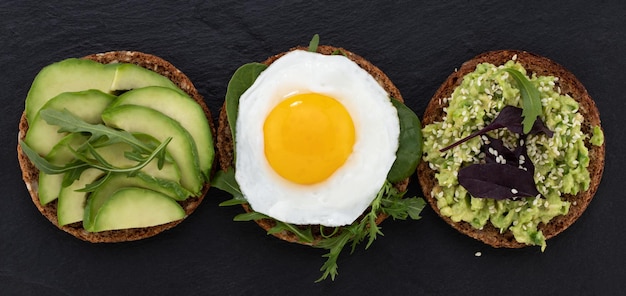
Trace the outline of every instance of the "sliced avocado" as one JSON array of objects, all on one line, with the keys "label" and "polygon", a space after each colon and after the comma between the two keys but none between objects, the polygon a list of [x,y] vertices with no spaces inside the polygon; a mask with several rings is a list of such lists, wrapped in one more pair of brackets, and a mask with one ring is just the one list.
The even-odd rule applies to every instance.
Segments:
[{"label": "sliced avocado", "polygon": [[114,91],[129,90],[150,86],[160,86],[175,90],[183,95],[184,93],[180,88],[169,79],[155,72],[134,64],[126,63],[119,63],[117,66],[114,78],[110,87],[110,90]]},{"label": "sliced avocado", "polygon": [[195,194],[199,193],[203,185],[203,177],[199,166],[198,155],[194,140],[188,132],[175,120],[153,109],[141,106],[131,105],[124,105],[106,109],[102,114],[103,121],[109,126],[122,129],[132,133],[141,133],[150,135],[160,141],[164,141],[169,137],[173,138],[166,149],[180,169],[181,173],[181,185]]},{"label": "sliced avocado", "polygon": [[85,205],[88,192],[84,192],[76,191],[83,188],[87,185],[95,181],[104,175],[103,171],[93,168],[84,170],[79,179],[67,187],[61,188],[58,198],[57,211],[57,215],[59,226],[63,226],[69,224],[82,221],[84,216]]},{"label": "sliced avocado", "polygon": [[[90,194],[88,198],[84,213],[83,222],[83,227],[88,231],[94,231],[93,224],[94,220],[101,208],[105,203],[114,193],[114,192],[123,187],[136,187],[148,189],[159,192],[170,197],[181,200],[190,195],[182,187],[177,189],[175,186],[175,182],[166,183],[175,187],[162,186],[163,181],[159,182],[160,181],[140,172],[137,175],[130,177],[125,174],[112,174],[105,180],[103,184]],[[181,195],[185,195],[185,197],[181,197]]]},{"label": "sliced avocado", "polygon": [[101,207],[97,215],[94,219],[91,231],[101,231],[156,226],[185,218],[186,213],[183,208],[176,202],[167,196],[161,193],[147,189],[131,187],[117,189],[106,201]]},{"label": "sliced avocado", "polygon": [[[116,97],[97,90],[88,90],[86,91],[61,93],[48,101],[39,110],[50,109],[61,111],[65,109],[85,121],[92,124],[101,123],[101,113]],[[24,141],[34,150],[39,154],[43,156],[47,155],[50,151],[67,133],[61,133],[57,132],[60,127],[49,124],[41,117],[38,112],[34,119],[29,122],[29,127]]]},{"label": "sliced avocado", "polygon": [[156,110],[166,115],[180,123],[182,127],[186,129],[193,138],[197,147],[200,167],[207,181],[208,180],[214,156],[214,149],[213,140],[209,124],[204,112],[200,106],[188,96],[163,87],[154,86],[135,89],[127,92],[121,95],[111,104],[111,108],[122,105],[136,105],[148,107]]},{"label": "sliced avocado", "polygon": [[[76,149],[88,139],[85,135],[71,133],[63,138],[51,149],[50,153],[46,156],[46,160],[56,165],[63,165],[74,159],[74,155],[69,148]],[[39,187],[38,191],[40,203],[44,205],[56,199],[58,196],[62,186],[61,185],[65,174],[47,174],[43,172],[39,172]]]},{"label": "sliced avocado", "polygon": [[109,93],[116,71],[116,65],[104,65],[94,61],[72,58],[45,66],[37,75],[34,80],[28,93],[25,103],[25,107],[26,117],[29,123],[32,123],[41,107],[49,100],[58,95],[64,92],[73,92],[94,89]]},{"label": "sliced avocado", "polygon": [[115,91],[128,90],[148,86],[161,86],[173,89],[181,93],[185,93],[169,79],[155,72],[133,64],[123,63],[102,64],[91,60],[70,58],[44,67],[36,76],[28,93],[25,104],[26,118],[30,124],[34,120],[39,109],[50,99],[64,92],[71,92],[95,89],[107,93],[111,93]]}]

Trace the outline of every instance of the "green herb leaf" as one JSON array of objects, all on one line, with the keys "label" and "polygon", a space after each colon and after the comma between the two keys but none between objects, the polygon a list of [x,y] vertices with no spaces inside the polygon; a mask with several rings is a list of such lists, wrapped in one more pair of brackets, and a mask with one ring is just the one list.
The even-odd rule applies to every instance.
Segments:
[{"label": "green herb leaf", "polygon": [[221,170],[217,172],[213,178],[211,185],[212,186],[228,193],[234,197],[231,199],[223,202],[218,205],[221,206],[226,206],[239,205],[247,202],[242,193],[236,181],[235,176],[234,168],[230,167],[225,171]]},{"label": "green herb leaf", "polygon": [[396,158],[387,176],[388,181],[396,183],[405,179],[414,173],[422,155],[422,142],[421,124],[419,119],[415,113],[404,104],[395,99],[391,99],[392,103],[397,110],[400,126],[399,146],[396,154]]},{"label": "green herb leaf", "polygon": [[319,44],[319,34],[315,34],[312,38],[309,44],[308,51],[311,52],[316,52]]},{"label": "green herb leaf", "polygon": [[[381,228],[375,223],[378,216],[381,212],[390,215],[395,219],[405,219],[409,217],[416,220],[420,218],[420,213],[426,204],[422,198],[403,198],[404,192],[398,192],[387,179],[371,204],[369,209],[360,219],[349,226],[335,227],[331,235],[324,234],[324,227],[320,225],[320,230],[322,239],[315,243],[314,247],[329,250],[323,257],[327,259],[320,269],[322,275],[316,282],[322,281],[330,277],[333,281],[338,273],[337,261],[341,252],[347,244],[351,242],[352,252],[358,244],[367,239],[366,250],[372,244],[379,235],[383,235]],[[284,231],[294,233],[301,241],[310,243],[314,241],[311,226],[303,228],[295,225],[276,220],[266,215],[254,211],[247,213],[243,213],[234,217],[234,221],[251,221],[263,219],[275,220],[276,226],[268,230],[268,235]],[[225,171],[218,171],[213,179],[212,186],[232,194],[234,198],[219,205],[219,206],[239,204],[246,202],[234,177],[234,169],[230,168]]]},{"label": "green herb leaf", "polygon": [[106,180],[108,180],[111,174],[110,172],[104,175],[104,176],[80,189],[79,189],[75,191],[82,192],[93,192],[103,184],[104,184]]},{"label": "green herb leaf", "polygon": [[302,229],[295,225],[276,220],[276,226],[273,227],[266,233],[271,234],[278,233],[283,231],[287,231],[292,233],[296,235],[301,242],[312,243],[314,239],[312,233],[311,227],[309,226]]},{"label": "green herb leaf", "polygon": [[59,132],[72,132],[79,133],[86,132],[91,134],[91,137],[88,141],[92,142],[104,138],[108,139],[104,143],[100,142],[99,145],[106,145],[121,142],[127,143],[135,148],[143,151],[149,153],[152,149],[139,140],[130,133],[125,131],[117,130],[101,124],[91,124],[84,121],[70,112],[66,108],[62,111],[50,109],[44,109],[40,111],[41,118],[51,125],[55,125],[60,127]]},{"label": "green herb leaf", "polygon": [[269,217],[263,214],[256,212],[252,211],[254,212],[249,212],[236,215],[233,220],[236,221],[252,221],[256,220],[265,219],[269,218]]},{"label": "green herb leaf", "polygon": [[89,166],[83,162],[71,162],[63,166],[54,165],[41,156],[31,148],[24,142],[20,140],[20,143],[22,150],[38,169],[43,172],[47,174],[57,174],[64,173],[73,169]]},{"label": "green herb leaf", "polygon": [[514,69],[508,68],[503,68],[501,71],[507,72],[515,81],[520,92],[520,95],[522,99],[522,105],[523,109],[522,116],[524,117],[523,122],[523,132],[526,134],[530,132],[536,120],[542,113],[542,108],[539,91],[524,74]]},{"label": "green herb leaf", "polygon": [[175,181],[164,179],[158,178],[146,173],[141,172],[143,171],[138,171],[135,175],[136,177],[150,183],[156,184],[160,187],[166,189],[174,195],[170,196],[176,200],[181,201],[186,200],[190,196],[195,195],[190,191],[186,189],[179,183]]},{"label": "green herb leaf", "polygon": [[259,63],[249,63],[240,67],[236,70],[228,84],[225,100],[226,110],[231,132],[233,143],[235,143],[235,130],[240,96],[251,86],[263,70],[264,71],[267,67],[266,65]]},{"label": "green herb leaf", "polygon": [[172,139],[173,138],[169,137],[164,141],[147,157],[141,162],[134,166],[125,168],[119,168],[114,166],[110,164],[88,143],[86,144],[87,150],[95,159],[92,159],[76,150],[69,148],[74,154],[75,157],[85,163],[89,164],[90,167],[96,168],[106,172],[110,172],[123,173],[133,174],[137,172],[143,168],[154,159],[159,155],[164,155],[160,152],[163,151]]},{"label": "green herb leaf", "polygon": [[330,251],[326,254],[322,256],[327,259],[320,269],[322,272],[322,276],[314,282],[320,282],[325,280],[329,275],[333,281],[338,274],[338,269],[337,260],[341,252],[347,243],[350,241],[352,233],[348,231],[343,231],[338,235],[331,238],[324,239],[318,243],[315,247],[322,248],[329,250]]},{"label": "green herb leaf", "polygon": [[410,216],[413,219],[420,219],[419,215],[425,204],[424,199],[418,198],[402,199],[403,193],[398,192],[389,181],[386,181],[372,203],[369,211],[358,221],[350,225],[342,227],[340,232],[335,236],[329,238],[325,238],[318,242],[315,247],[330,250],[324,257],[328,260],[321,266],[322,275],[316,282],[322,281],[330,276],[333,281],[338,272],[337,269],[337,260],[340,253],[347,243],[352,242],[352,251],[354,251],[355,246],[367,238],[368,238],[366,249],[372,244],[378,235],[384,235],[377,224],[376,226],[375,220],[380,212],[387,213],[392,213],[393,218]]},{"label": "green herb leaf", "polygon": [[[83,172],[84,171],[89,168],[86,164],[85,166],[82,166],[74,168],[70,170],[63,174],[62,187],[67,187],[71,185],[74,181],[78,180]],[[76,164],[84,164],[84,162],[77,160],[75,160]]]}]

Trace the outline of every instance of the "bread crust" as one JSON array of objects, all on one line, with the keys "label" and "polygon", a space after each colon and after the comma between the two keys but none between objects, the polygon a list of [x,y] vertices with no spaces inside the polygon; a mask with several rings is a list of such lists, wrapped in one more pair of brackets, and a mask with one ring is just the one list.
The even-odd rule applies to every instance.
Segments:
[{"label": "bread crust", "polygon": [[[151,237],[174,227],[183,221],[183,219],[161,225],[150,227],[106,231],[93,233],[85,230],[79,222],[60,227],[57,220],[57,200],[51,202],[44,206],[40,203],[38,193],[38,181],[39,171],[23,152],[19,143],[17,149],[18,159],[22,172],[22,176],[33,202],[37,208],[49,221],[62,230],[82,240],[94,243],[108,243],[138,240]],[[188,77],[170,63],[163,59],[154,55],[133,51],[112,51],[110,52],[94,54],[83,57],[103,64],[116,63],[132,63],[167,77],[199,104],[202,108],[210,125],[212,134],[215,139],[215,130],[211,114],[203,98],[198,92]],[[210,186],[207,182],[202,189],[199,197],[191,197],[180,203],[188,217],[199,206]],[[19,140],[23,140],[28,129],[28,123],[23,112],[19,125]]]},{"label": "bread crust", "polygon": [[[342,48],[326,45],[319,45],[317,49],[318,53],[330,55],[338,51],[365,70],[385,89],[390,96],[402,102],[404,102],[400,92],[390,79],[379,68],[360,56]],[[218,119],[217,138],[217,153],[221,169],[225,171],[234,166],[233,147],[233,142],[224,102],[220,111]],[[284,231],[272,234],[278,238],[290,242],[308,245],[314,245],[323,238],[320,232],[320,227],[312,227],[314,239],[311,243],[300,241],[296,235],[290,232]],[[270,57],[261,63],[268,66],[276,60],[292,50],[308,50],[308,47],[299,46],[292,48],[288,51]],[[275,221],[271,219],[254,220],[260,227],[267,231],[276,225]],[[395,188],[402,192],[406,191],[409,182],[409,178],[394,184]],[[379,224],[387,218],[387,215],[380,213],[375,222]],[[248,204],[243,204],[242,206],[247,213],[253,211]]]},{"label": "bread crust", "polygon": [[[534,73],[538,75],[560,77],[556,85],[560,87],[562,94],[568,94],[579,103],[579,112],[585,117],[581,128],[585,134],[590,135],[594,126],[601,126],[599,112],[593,100],[583,85],[573,74],[563,67],[550,59],[528,52],[516,50],[497,50],[483,53],[463,63],[461,67],[450,75],[438,89],[427,106],[422,121],[422,126],[441,120],[444,114],[443,108],[447,106],[447,100],[442,99],[450,97],[455,88],[459,85],[466,74],[473,72],[478,64],[487,62],[496,65],[501,65],[515,57],[522,64],[529,74]],[[546,239],[550,239],[565,230],[579,218],[588,206],[596,192],[601,180],[604,167],[605,155],[605,144],[598,146],[592,145],[587,138],[585,145],[589,150],[590,163],[588,169],[590,176],[590,184],[589,189],[576,195],[566,194],[561,197],[571,203],[568,214],[554,217],[548,224],[539,223],[538,229],[542,231]],[[430,168],[427,162],[423,161],[418,166],[417,173],[419,181],[425,197],[435,212],[447,223],[460,232],[494,247],[517,248],[528,246],[516,241],[512,233],[508,230],[501,234],[491,223],[487,223],[482,229],[476,229],[466,222],[454,222],[448,217],[441,215],[435,197],[431,196],[433,189],[438,186],[435,176],[435,171]]]}]

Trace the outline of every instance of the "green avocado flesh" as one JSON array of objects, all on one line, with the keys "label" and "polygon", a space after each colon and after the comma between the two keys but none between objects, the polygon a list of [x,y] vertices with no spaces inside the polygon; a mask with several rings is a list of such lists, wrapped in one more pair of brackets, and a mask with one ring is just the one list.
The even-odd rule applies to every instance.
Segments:
[{"label": "green avocado flesh", "polygon": [[[69,59],[44,67],[34,80],[26,100],[25,112],[29,127],[22,144],[28,146],[30,160],[39,168],[38,193],[41,205],[46,205],[55,200],[59,227],[82,222],[83,228],[89,232],[154,226],[185,218],[186,213],[179,202],[200,194],[204,181],[208,181],[214,156],[213,139],[208,121],[201,106],[166,77],[133,64],[102,64],[88,60]],[[55,119],[65,117],[56,123],[82,132],[57,132],[61,127],[48,124],[40,115],[41,110],[67,111],[76,118],[60,113]],[[161,153],[149,152],[168,139],[172,139]],[[64,170],[68,164],[82,169]],[[156,156],[147,163],[149,155]],[[98,132],[104,137],[94,136]]]},{"label": "green avocado flesh", "polygon": [[[588,136],[581,131],[582,115],[578,113],[578,103],[567,95],[562,95],[554,83],[559,79],[551,76],[533,76],[528,78],[539,89],[543,112],[542,119],[555,136],[548,138],[545,134],[529,135],[526,142],[529,156],[535,167],[534,179],[538,190],[544,198],[534,197],[511,200],[500,200],[473,197],[458,183],[457,174],[460,168],[481,161],[480,149],[482,144],[480,136],[443,153],[439,150],[488,125],[506,105],[521,107],[520,92],[511,78],[505,73],[495,74],[502,67],[512,68],[526,75],[526,70],[518,63],[512,60],[499,67],[486,63],[477,65],[476,70],[465,76],[450,98],[445,99],[449,103],[443,121],[430,124],[423,128],[424,146],[424,159],[436,173],[438,184],[431,193],[437,200],[437,205],[442,215],[450,217],[454,222],[465,221],[480,230],[488,221],[502,232],[510,230],[518,242],[531,245],[538,245],[545,249],[546,243],[542,232],[537,228],[540,223],[547,223],[555,216],[568,214],[570,203],[561,199],[562,194],[576,194],[589,188],[590,178],[587,168],[589,161],[588,151],[583,142]],[[492,137],[501,139],[509,149],[516,146],[517,136],[504,128],[487,133]]]},{"label": "green avocado flesh", "polygon": [[103,64],[90,60],[71,58],[44,67],[37,75],[32,84],[26,99],[25,106],[26,117],[29,123],[33,122],[38,112],[47,101],[62,93],[90,90],[97,90],[109,94],[117,91],[134,89],[149,86],[161,86],[170,88],[183,93],[176,85],[167,78],[149,70],[133,64],[123,63]]},{"label": "green avocado flesh", "polygon": [[166,195],[152,190],[134,187],[122,187],[116,191],[102,204],[97,215],[94,219],[92,226],[92,231],[101,231],[145,227],[159,225],[182,219],[186,216],[184,209],[177,203]]},{"label": "green avocado flesh", "polygon": [[202,108],[186,95],[180,94],[170,89],[161,87],[146,87],[129,91],[120,96],[111,106],[112,107],[123,105],[137,105],[151,108],[164,114],[180,123],[181,126],[186,129],[193,138],[197,148],[200,167],[207,180],[212,166],[214,155],[213,141],[208,121]]},{"label": "green avocado flesh", "polygon": [[[199,193],[203,184],[203,178],[200,170],[195,142],[189,133],[176,121],[160,112],[150,108],[134,105],[122,105],[105,110],[102,114],[103,121],[109,126],[125,130],[132,133],[143,133],[152,136],[161,142],[166,140],[169,136],[173,138],[166,148],[170,154],[181,171],[181,185],[187,189],[194,193]],[[141,117],[144,120],[136,120]]]},{"label": "green avocado flesh", "polygon": [[[88,90],[86,91],[61,93],[44,104],[41,109],[51,109],[61,111],[65,109],[87,122],[92,124],[101,123],[102,121],[100,116],[102,112],[116,97],[97,90]],[[40,155],[47,155],[56,143],[68,133],[57,133],[59,127],[48,124],[38,113],[33,120],[29,122],[29,129],[25,138],[25,142]]]}]

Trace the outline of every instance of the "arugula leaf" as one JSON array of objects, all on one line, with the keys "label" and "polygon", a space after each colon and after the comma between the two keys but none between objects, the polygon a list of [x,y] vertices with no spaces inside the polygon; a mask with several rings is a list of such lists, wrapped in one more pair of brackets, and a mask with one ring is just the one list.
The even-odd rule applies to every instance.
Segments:
[{"label": "arugula leaf", "polygon": [[261,213],[256,212],[252,211],[253,212],[248,212],[236,215],[233,220],[236,221],[251,221],[264,219],[268,219],[269,217]]},{"label": "arugula leaf", "polygon": [[54,165],[42,157],[24,142],[20,140],[20,143],[22,150],[38,169],[43,172],[47,174],[60,174],[74,169],[89,166],[83,162],[70,162],[63,166]]},{"label": "arugula leaf", "polygon": [[[48,174],[63,174],[62,186],[67,187],[80,177],[84,170],[91,167],[96,168],[108,173],[117,172],[134,175],[157,157],[161,167],[166,156],[165,149],[171,140],[171,136],[154,149],[144,143],[128,132],[116,130],[101,124],[90,124],[77,117],[66,109],[62,110],[45,109],[40,111],[40,116],[50,124],[60,126],[59,132],[90,133],[90,139],[77,149],[68,147],[74,156],[74,160],[62,166],[56,165],[43,158],[24,142],[20,141],[21,148],[34,165],[42,172]],[[130,154],[126,154],[130,159],[138,162],[135,166],[123,168],[116,167],[106,161],[96,150],[96,146],[101,147],[110,144],[121,142],[127,143],[136,149]],[[85,187],[90,191],[100,186],[103,182],[95,182]],[[145,157],[141,151],[150,154]]]},{"label": "arugula leaf", "polygon": [[88,143],[86,143],[87,151],[96,159],[92,159],[76,150],[75,150],[70,147],[69,148],[73,153],[76,159],[80,160],[87,164],[91,167],[99,169],[106,172],[125,173],[131,175],[137,172],[143,168],[151,162],[158,155],[164,155],[160,152],[163,151],[172,139],[173,138],[169,137],[159,145],[151,154],[136,165],[131,167],[123,168],[116,167],[110,164]]},{"label": "arugula leaf", "polygon": [[504,68],[499,71],[507,72],[515,81],[520,92],[522,100],[523,111],[522,113],[523,119],[523,132],[527,134],[532,128],[536,119],[542,114],[542,108],[539,91],[529,80],[525,75],[518,71],[510,68]]},{"label": "arugula leaf", "polygon": [[311,228],[311,226],[305,227],[302,229],[295,225],[276,220],[275,219],[276,225],[267,232],[269,234],[280,233],[278,232],[286,231],[290,232],[296,235],[301,242],[312,243],[314,240]]},{"label": "arugula leaf", "polygon": [[137,149],[149,154],[153,150],[128,132],[114,129],[110,127],[100,124],[91,124],[84,121],[70,112],[66,109],[62,110],[45,109],[40,111],[40,117],[46,121],[49,125],[55,125],[60,127],[59,132],[70,132],[81,133],[86,132],[92,134],[88,141],[91,142],[104,138],[108,139],[104,143],[100,142],[101,145],[107,145],[122,142],[126,143]]},{"label": "arugula leaf", "polygon": [[239,100],[241,96],[254,82],[263,70],[264,71],[267,67],[266,65],[259,63],[249,63],[240,67],[236,70],[228,84],[225,99],[226,111],[233,141],[235,144],[235,133],[236,121],[238,112]]},{"label": "arugula leaf", "polygon": [[319,34],[315,34],[312,38],[309,44],[308,51],[311,52],[316,52],[319,44]]},{"label": "arugula leaf", "polygon": [[386,178],[392,183],[396,183],[408,177],[414,173],[422,155],[422,141],[421,124],[419,119],[415,113],[405,105],[392,97],[391,102],[397,110],[400,125],[399,146],[396,152],[396,158]]}]

